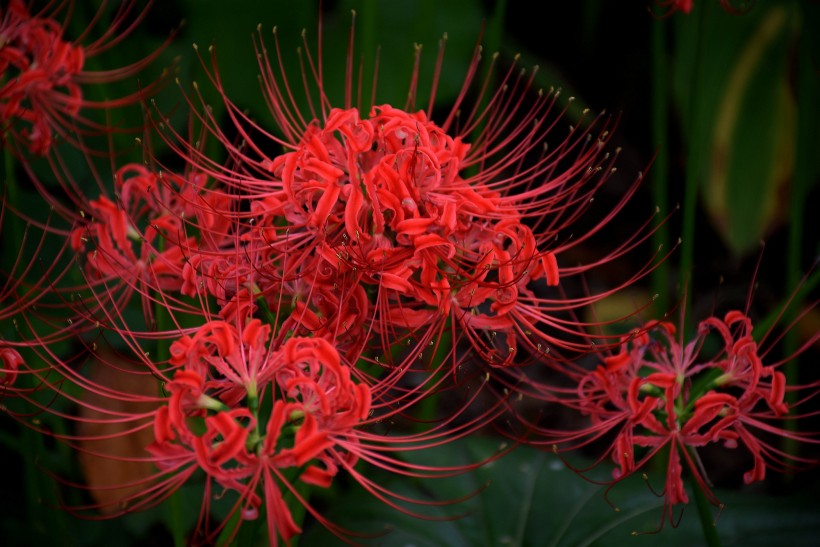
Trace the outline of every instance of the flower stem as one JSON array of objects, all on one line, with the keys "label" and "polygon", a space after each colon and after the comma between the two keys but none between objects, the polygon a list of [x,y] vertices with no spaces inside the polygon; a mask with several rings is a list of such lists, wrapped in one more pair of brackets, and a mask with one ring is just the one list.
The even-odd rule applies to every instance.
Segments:
[{"label": "flower stem", "polygon": [[[174,547],[182,547],[186,545],[185,528],[182,505],[182,497],[180,491],[174,491],[167,500],[168,508],[166,523],[170,530]],[[174,328],[170,318],[170,313],[167,308],[162,305],[162,294],[158,294],[157,300],[154,306],[155,327],[158,333],[168,332]],[[170,356],[170,341],[158,339],[156,350],[157,365],[167,361]],[[164,249],[164,242],[160,240],[158,249],[161,253]]]},{"label": "flower stem", "polygon": [[[687,153],[684,189],[680,272],[684,289],[683,302],[686,312],[690,309],[693,286],[693,269],[697,208],[698,187],[700,182],[702,166],[703,133],[700,94],[699,90],[703,80],[701,72],[703,53],[703,30],[705,26],[707,6],[700,10],[697,33],[694,67],[689,88],[691,97],[688,107],[688,115],[689,123],[687,137]],[[684,313],[684,340],[689,336],[692,327],[689,313]]]},{"label": "flower stem", "polygon": [[[793,290],[800,284],[800,276],[806,199],[812,180],[815,137],[818,111],[816,103],[817,92],[816,73],[811,54],[813,35],[807,29],[806,14],[807,6],[797,3],[802,13],[797,76],[797,104],[800,114],[797,118],[795,172],[792,182],[789,211],[789,236],[787,252],[787,290]],[[798,381],[798,359],[792,359],[783,367],[787,385],[796,385]],[[784,339],[784,351],[787,356],[793,355],[798,347],[797,330],[791,328]],[[790,436],[784,436],[782,447],[785,453],[792,456],[797,454],[798,443]],[[795,298],[790,310],[786,312],[786,321],[791,322],[802,299]],[[785,428],[789,431],[797,431],[797,421],[792,417],[785,421]],[[786,391],[786,402],[791,405],[796,401],[797,393],[793,391]],[[792,477],[787,467],[787,477]]]},{"label": "flower stem", "polygon": [[706,496],[697,483],[697,481],[690,477],[697,510],[700,520],[702,529],[704,534],[705,544],[710,547],[720,547],[721,543],[712,513],[711,506]]},{"label": "flower stem", "polygon": [[[445,322],[441,330],[437,340],[435,351],[430,360],[430,369],[438,371],[431,377],[427,380],[430,386],[436,386],[441,376],[451,372],[445,369],[440,370],[446,359],[451,355],[453,343],[453,338],[450,329],[451,321],[449,317]],[[439,419],[438,414],[440,406],[441,395],[436,388],[421,400],[418,407],[419,428],[422,430]]]},{"label": "flower stem", "polygon": [[[652,82],[652,137],[654,143],[658,148],[653,168],[652,196],[655,204],[662,214],[667,212],[669,200],[668,193],[669,151],[668,146],[668,75],[665,43],[666,31],[666,20],[654,20],[652,24],[651,42]],[[652,272],[652,283],[653,293],[657,295],[655,304],[660,312],[666,314],[669,304],[668,292],[669,282],[669,264],[663,260]],[[653,247],[667,249],[669,244],[669,229],[665,222],[653,234]]]}]

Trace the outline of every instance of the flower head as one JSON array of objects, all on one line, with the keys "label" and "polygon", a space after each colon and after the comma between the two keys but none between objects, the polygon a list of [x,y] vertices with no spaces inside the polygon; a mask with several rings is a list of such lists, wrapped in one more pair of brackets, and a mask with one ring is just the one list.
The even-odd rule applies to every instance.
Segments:
[{"label": "flower head", "polygon": [[[612,245],[599,260],[586,264],[562,264],[562,256],[603,230],[634,192],[640,176],[619,201],[590,223],[583,233],[572,233],[580,219],[591,212],[595,194],[615,170],[607,145],[615,122],[605,116],[582,120],[565,135],[555,136],[564,110],[559,105],[560,90],[538,90],[533,74],[515,67],[490,76],[499,80],[495,92],[486,80],[474,105],[468,100],[479,71],[480,49],[476,51],[464,83],[453,105],[442,115],[434,115],[435,83],[426,109],[417,109],[417,62],[405,107],[378,103],[366,110],[351,99],[358,96],[349,70],[344,100],[335,105],[327,95],[323,78],[321,45],[316,57],[305,42],[303,63],[307,108],[301,108],[290,83],[280,73],[260,34],[256,43],[264,93],[277,129],[271,132],[235,106],[219,75],[214,47],[211,79],[222,98],[242,146],[235,145],[206,111],[198,115],[206,130],[223,145],[231,161],[217,165],[179,135],[164,131],[167,140],[189,165],[241,200],[242,206],[225,213],[247,238],[269,249],[258,263],[259,294],[277,301],[285,294],[293,298],[293,316],[313,332],[353,333],[364,324],[385,335],[413,341],[407,352],[417,354],[448,325],[457,326],[460,338],[493,367],[542,358],[553,348],[584,352],[590,349],[575,311],[621,287],[576,299],[565,293],[573,280],[631,251],[652,232],[645,223],[631,239]],[[441,41],[433,82],[441,74],[445,41]],[[629,284],[652,268],[648,263],[620,286]],[[285,147],[282,155],[270,155],[271,145]],[[265,274],[284,263],[283,276]],[[282,57],[275,30],[276,60]],[[351,39],[348,62],[355,56]],[[155,125],[166,127],[160,115]],[[197,275],[205,274],[192,263]]]},{"label": "flower head", "polygon": [[[270,327],[255,319],[243,326],[241,331],[222,321],[209,322],[199,328],[193,337],[185,336],[173,345],[171,363],[178,366],[166,388],[170,394],[168,404],[160,407],[154,420],[155,442],[148,448],[161,470],[170,474],[169,487],[195,469],[202,469],[209,479],[225,488],[239,493],[243,520],[256,518],[261,508],[267,511],[273,544],[278,533],[285,541],[300,531],[283,500],[283,493],[294,489],[290,481],[296,480],[327,488],[340,469],[354,465],[358,457],[354,447],[359,444],[355,429],[368,417],[371,398],[369,388],[352,380],[349,366],[342,363],[334,347],[326,339],[291,337],[279,351],[269,349]],[[268,416],[261,415],[267,400],[272,400]]]},{"label": "flower head", "polygon": [[[649,218],[630,239],[611,244],[599,259],[576,265],[563,257],[606,227],[632,196],[641,178],[576,232],[581,218],[595,212],[594,197],[616,169],[607,147],[616,120],[605,116],[587,117],[556,136],[565,108],[559,105],[560,91],[536,89],[534,75],[515,66],[497,72],[495,56],[487,81],[476,82],[481,52],[477,47],[462,88],[443,117],[434,112],[435,83],[426,109],[416,109],[418,68],[414,69],[408,102],[401,109],[384,102],[368,108],[353,103],[353,79],[348,70],[345,100],[334,106],[326,94],[320,47],[316,58],[306,46],[303,60],[307,108],[299,108],[287,79],[279,77],[260,36],[256,43],[263,88],[276,127],[269,131],[233,104],[215,66],[208,74],[224,102],[233,135],[229,138],[208,108],[193,109],[189,136],[180,135],[157,109],[151,114],[182,174],[150,153],[145,165],[129,164],[113,169],[115,191],[93,199],[75,195],[82,212],[65,233],[87,285],[64,302],[77,319],[75,329],[84,350],[75,361],[54,354],[38,331],[41,321],[26,321],[44,367],[26,370],[53,399],[101,410],[78,392],[137,403],[140,411],[116,411],[79,421],[126,423],[126,431],[151,431],[154,438],[144,453],[115,460],[151,462],[159,471],[132,484],[114,513],[154,505],[197,476],[204,476],[205,488],[199,531],[211,541],[228,522],[213,530],[209,512],[215,485],[226,491],[241,522],[267,514],[270,543],[296,535],[300,528],[284,500],[287,493],[324,523],[296,486],[328,487],[340,473],[347,473],[386,504],[411,501],[373,482],[354,467],[358,460],[414,477],[446,476],[475,466],[423,467],[403,462],[396,454],[443,444],[483,428],[505,412],[509,389],[488,402],[479,399],[493,383],[490,372],[538,359],[560,368],[560,352],[585,352],[591,349],[577,311],[620,287],[572,299],[570,282],[630,252],[650,235]],[[162,385],[153,397],[97,382],[79,365],[113,337],[142,376]],[[414,411],[429,395],[451,393],[445,414],[417,421]],[[226,159],[214,160],[204,153],[207,137],[223,146]],[[415,420],[414,427],[384,433],[381,423],[397,421]],[[76,447],[94,437],[66,433],[58,437]],[[630,283],[652,269],[651,260],[620,286]],[[140,305],[145,320],[135,322],[130,305]],[[47,411],[34,392],[21,397]],[[443,40],[433,82],[443,70]],[[51,371],[66,380],[53,382]]]},{"label": "flower head", "polygon": [[3,141],[13,140],[33,154],[44,155],[51,149],[55,136],[78,142],[70,134],[76,131],[87,134],[105,133],[108,128],[85,115],[84,109],[103,109],[135,103],[160,83],[149,85],[143,91],[113,99],[94,101],[85,97],[84,87],[91,84],[103,84],[124,79],[138,73],[157,57],[162,48],[131,65],[108,71],[90,71],[87,67],[87,60],[119,43],[142,18],[145,12],[140,13],[133,23],[127,21],[134,9],[134,1],[124,2],[117,10],[109,27],[101,37],[89,43],[79,40],[75,42],[64,38],[66,21],[59,21],[60,12],[72,13],[67,1],[51,2],[46,9],[33,13],[23,0],[11,0],[7,6],[0,9],[0,135]]},{"label": "flower head", "polygon": [[[700,323],[696,336],[684,345],[672,324],[664,322],[647,325],[646,330],[625,338],[620,351],[603,359],[603,364],[580,377],[575,395],[562,401],[586,417],[589,426],[574,431],[550,432],[560,448],[580,447],[600,438],[613,438],[606,452],[614,464],[612,485],[642,469],[654,458],[667,457],[664,513],[675,526],[674,507],[689,501],[683,479],[686,471],[714,505],[721,505],[712,491],[706,469],[698,454],[698,449],[710,445],[719,445],[731,450],[741,450],[751,457],[751,467],[744,472],[743,481],[748,484],[764,480],[767,469],[781,470],[802,464],[814,464],[813,459],[785,453],[777,443],[783,438],[810,444],[820,444],[816,434],[795,432],[784,424],[789,416],[801,418],[810,414],[795,414],[796,407],[817,393],[818,384],[788,386],[781,367],[787,360],[764,364],[768,350],[762,350],[754,338],[751,320],[741,311],[731,311],[722,318],[710,317]],[[805,394],[789,403],[786,398],[786,392]],[[720,345],[717,351],[706,349],[716,342]],[[815,334],[804,348],[813,343],[820,335]]]}]

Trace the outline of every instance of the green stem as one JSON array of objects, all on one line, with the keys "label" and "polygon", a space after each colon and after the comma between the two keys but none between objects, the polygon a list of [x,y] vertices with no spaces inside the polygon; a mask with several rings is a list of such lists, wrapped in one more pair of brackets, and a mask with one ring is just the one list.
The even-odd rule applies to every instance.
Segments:
[{"label": "green stem", "polygon": [[180,492],[176,491],[169,497],[168,502],[167,524],[170,530],[172,536],[174,547],[182,547],[186,546],[184,521],[182,507],[182,498]]},{"label": "green stem", "polygon": [[[669,210],[668,183],[669,162],[668,141],[668,76],[665,44],[666,28],[666,20],[652,21],[651,49],[652,53],[652,139],[658,149],[652,172],[652,193],[655,204],[661,213],[665,214]],[[652,273],[652,282],[653,292],[657,297],[655,304],[661,313],[665,314],[669,306],[668,290],[669,282],[669,264],[663,260]],[[669,228],[664,222],[653,235],[654,248],[667,249],[669,244]]]},{"label": "green stem", "polygon": [[[438,411],[440,404],[440,394],[437,389],[426,395],[419,404],[418,409],[418,417],[420,421],[420,429],[426,429],[432,423],[438,419]],[[450,321],[448,318],[438,337],[435,352],[431,358],[430,365],[432,370],[438,370],[451,353],[452,349],[452,337],[450,329]],[[452,373],[444,367],[444,370],[440,370],[432,377],[428,381],[431,388],[437,384],[443,375]]]},{"label": "green stem", "polygon": [[[691,304],[691,295],[694,289],[692,279],[695,239],[698,189],[702,170],[702,157],[701,159],[703,133],[701,125],[702,118],[700,101],[701,95],[699,91],[702,80],[701,69],[703,54],[703,45],[702,32],[705,26],[706,15],[708,6],[704,5],[700,11],[697,33],[694,67],[690,88],[690,99],[688,112],[689,124],[687,136],[687,159],[684,190],[680,274],[684,289],[683,303],[685,311],[689,311]],[[684,317],[684,339],[688,339],[692,328],[692,322],[687,312]]]},{"label": "green stem", "polygon": [[697,511],[700,518],[701,525],[706,543],[710,547],[720,547],[721,543],[712,513],[711,506],[705,494],[701,489],[696,480],[692,478],[691,483]]},{"label": "green stem", "polygon": [[[786,284],[787,290],[793,290],[800,282],[806,197],[811,183],[816,141],[813,134],[818,125],[816,72],[811,55],[813,34],[808,30],[805,16],[801,20],[797,81],[797,104],[800,114],[797,118],[795,171],[792,183],[789,211],[789,237],[786,264],[787,262]],[[787,385],[796,385],[798,381],[798,359],[792,359],[784,367]],[[784,353],[788,356],[794,354],[798,347],[797,330],[792,328],[786,335],[784,342]],[[798,443],[790,436],[783,436],[782,448],[788,455],[797,455]],[[791,322],[797,312],[801,299],[795,298],[793,304],[784,316],[787,324]],[[797,421],[789,416],[784,425],[787,430],[793,432],[797,431]],[[786,391],[786,402],[790,406],[796,402],[797,391]],[[798,2],[795,10],[801,10],[805,14],[806,6]],[[787,473],[786,477],[791,477],[791,473]]]},{"label": "green stem", "polygon": [[[488,54],[492,54],[500,50],[503,35],[507,0],[496,0],[495,5],[488,24],[487,29],[485,42]],[[488,76],[489,67],[485,65],[484,72],[484,76]],[[482,106],[486,106],[486,102],[490,99],[485,96]]]},{"label": "green stem", "polygon": [[[177,491],[170,495],[167,502],[168,508],[166,523],[172,535],[174,547],[184,547],[186,543],[186,529],[183,513],[181,492]],[[157,301],[154,306],[155,318],[155,325],[157,332],[170,332],[173,328],[169,310],[162,305],[162,294],[157,294]],[[170,341],[157,339],[156,356],[158,365],[168,360],[170,356]],[[160,240],[158,251],[162,252],[164,245]]]}]

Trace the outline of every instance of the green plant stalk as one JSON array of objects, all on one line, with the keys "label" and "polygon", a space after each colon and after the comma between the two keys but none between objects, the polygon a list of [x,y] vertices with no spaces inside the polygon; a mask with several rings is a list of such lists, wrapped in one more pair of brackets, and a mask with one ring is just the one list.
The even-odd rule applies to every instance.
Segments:
[{"label": "green plant stalk", "polygon": [[714,520],[709,502],[695,479],[690,477],[696,508],[699,516],[702,529],[704,534],[705,544],[710,547],[720,547],[721,543]]},{"label": "green plant stalk", "polygon": [[[237,547],[244,546],[253,546],[259,544],[258,538],[259,538],[262,521],[264,519],[258,518],[244,522],[238,530],[234,543]],[[239,515],[241,514],[241,510],[237,510],[235,514]],[[237,525],[239,525],[240,521],[237,521]]]},{"label": "green plant stalk", "polygon": [[237,528],[240,524],[241,518],[241,510],[237,508],[231,515],[217,539],[215,543],[217,545],[227,545],[229,539],[237,533],[238,533]]},{"label": "green plant stalk", "polygon": [[185,538],[184,521],[182,514],[182,498],[180,492],[177,491],[170,495],[167,502],[168,508],[167,519],[166,523],[171,533],[174,547],[184,547],[186,544]]},{"label": "green plant stalk", "polygon": [[[184,547],[186,544],[186,533],[182,507],[182,496],[179,489],[169,496],[167,501],[168,511],[166,514],[166,523],[172,536],[174,547]],[[169,331],[173,327],[168,310],[161,304],[162,294],[157,294],[157,301],[154,306],[155,322],[157,332],[164,332]],[[158,340],[155,355],[158,363],[166,362],[170,357],[168,341]],[[160,241],[158,250],[162,252],[164,246],[162,241]]]},{"label": "green plant stalk", "polygon": [[[802,249],[806,199],[811,182],[812,161],[814,156],[812,131],[818,122],[816,114],[816,90],[811,90],[817,75],[811,57],[811,48],[809,43],[812,38],[811,34],[805,27],[805,18],[800,18],[803,23],[798,54],[797,95],[797,105],[801,115],[797,115],[795,171],[793,178],[789,206],[789,234],[786,263],[787,267],[786,278],[786,290],[792,290],[799,285],[801,276],[801,253]],[[784,338],[784,351],[786,356],[794,354],[798,346],[798,332],[791,328]],[[798,359],[793,359],[784,366],[787,385],[795,385],[799,382],[798,375]],[[791,437],[783,436],[782,449],[789,455],[797,455],[798,443]],[[796,298],[785,315],[786,322],[791,323],[803,298]],[[792,432],[797,431],[797,421],[791,416],[784,424],[785,429]],[[796,402],[797,392],[787,391],[785,401],[791,406]],[[800,10],[799,3],[795,7],[795,11]],[[787,477],[791,477],[791,473],[787,470]]]},{"label": "green plant stalk", "polygon": [[[487,48],[486,53],[491,55],[500,50],[503,35],[507,0],[496,0],[494,8],[487,27],[485,43]],[[485,79],[489,72],[489,67],[485,66],[483,72]],[[482,107],[486,106],[488,99],[486,95],[482,103]]]},{"label": "green plant stalk", "polygon": [[[684,310],[689,311],[691,307],[692,281],[698,196],[698,192],[702,169],[701,144],[697,137],[701,135],[701,109],[699,89],[702,78],[700,66],[704,55],[702,33],[699,32],[696,42],[695,60],[690,89],[692,91],[688,111],[689,126],[687,136],[687,155],[684,188],[682,242],[681,243],[680,280],[682,285]],[[688,339],[692,330],[692,321],[689,313],[685,313],[682,326],[684,339]],[[702,30],[705,26],[706,15],[708,6],[704,5],[699,11],[698,27]]]},{"label": "green plant stalk", "polygon": [[[430,361],[432,370],[438,369],[444,362],[444,360],[454,352],[453,344],[454,343],[451,331],[451,320],[448,318],[442,328],[438,339],[436,343],[435,352]],[[424,429],[425,425],[433,422],[438,419],[439,400],[441,396],[439,392],[435,391],[423,397],[418,406],[417,416],[420,422],[420,428]],[[450,374],[450,370],[444,369],[439,371],[432,377],[428,381],[431,386],[435,386],[439,381],[443,375]]]},{"label": "green plant stalk", "polygon": [[[652,61],[652,136],[654,144],[658,148],[652,172],[652,197],[661,214],[666,214],[669,208],[668,183],[669,164],[668,135],[668,89],[667,80],[668,76],[665,46],[666,20],[657,20],[652,22],[651,43]],[[669,305],[668,289],[669,285],[669,263],[663,260],[652,273],[652,290],[656,297],[655,305],[660,314],[667,313]],[[657,229],[652,238],[654,248],[668,249],[669,241],[669,229],[666,223],[662,223]]]}]

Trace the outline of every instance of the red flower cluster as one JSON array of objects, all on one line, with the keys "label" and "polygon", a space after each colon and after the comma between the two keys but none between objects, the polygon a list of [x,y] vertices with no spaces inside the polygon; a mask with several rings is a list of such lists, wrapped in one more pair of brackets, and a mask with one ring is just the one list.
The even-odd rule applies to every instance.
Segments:
[{"label": "red flower cluster", "polygon": [[[378,105],[366,113],[351,103],[354,82],[348,77],[344,108],[333,108],[326,99],[321,66],[310,71],[322,105],[307,116],[298,109],[289,84],[276,76],[260,36],[257,45],[266,98],[283,139],[268,132],[232,103],[214,65],[213,79],[243,145],[237,147],[206,112],[199,116],[207,131],[221,142],[232,161],[217,166],[181,135],[167,134],[167,141],[199,173],[206,174],[223,193],[241,196],[241,205],[227,215],[249,250],[237,258],[245,261],[244,272],[255,271],[253,284],[243,283],[246,293],[263,298],[269,308],[281,312],[281,302],[290,302],[290,316],[309,332],[353,340],[359,352],[369,328],[382,335],[373,351],[384,354],[390,338],[419,341],[407,353],[418,354],[446,328],[453,328],[491,367],[541,358],[554,347],[583,351],[589,350],[584,330],[574,311],[621,288],[579,298],[566,298],[557,287],[636,248],[651,233],[645,225],[592,263],[561,266],[561,255],[603,230],[633,193],[639,180],[582,235],[571,233],[615,168],[606,147],[613,125],[607,117],[581,123],[551,149],[543,148],[562,116],[556,112],[559,93],[534,90],[532,76],[511,67],[483,107],[480,99],[471,110],[464,103],[480,63],[477,51],[461,93],[442,123],[431,122],[433,101],[427,111]],[[185,272],[186,288],[215,278],[214,267],[227,271],[243,270],[229,258],[192,258]],[[285,146],[286,153],[271,157],[266,152],[272,144]],[[648,273],[650,263],[621,286]],[[322,63],[307,53],[306,63]],[[412,87],[408,107],[416,100]],[[163,116],[154,123],[165,128]]]},{"label": "red flower cluster", "polygon": [[31,151],[36,154],[44,154],[51,147],[53,128],[66,126],[65,120],[78,115],[82,101],[82,93],[76,78],[82,70],[84,62],[84,52],[82,48],[62,39],[62,30],[55,19],[30,16],[22,0],[12,0],[3,13],[0,29],[0,41],[3,45],[0,55],[0,71],[4,76],[5,84],[0,91],[0,117],[4,132],[14,130],[11,122],[24,122],[25,126],[20,135],[29,142]]},{"label": "red flower cluster", "polygon": [[114,70],[95,72],[86,69],[86,60],[115,45],[123,39],[142,17],[144,10],[132,24],[125,21],[132,16],[134,1],[126,1],[118,8],[110,25],[100,38],[89,44],[83,44],[64,39],[65,23],[56,18],[61,11],[71,12],[71,7],[64,2],[50,3],[46,9],[33,14],[22,0],[11,0],[7,6],[0,9],[0,138],[18,142],[31,153],[42,156],[51,149],[55,135],[77,143],[78,139],[69,133],[104,134],[110,130],[103,124],[85,116],[81,111],[86,108],[104,109],[137,103],[144,94],[150,94],[161,81],[147,86],[141,91],[114,99],[95,101],[84,98],[83,86],[90,84],[101,84],[122,80],[138,73],[158,56],[163,48],[158,49],[134,64]]},{"label": "red flower cluster", "polygon": [[[654,257],[618,286],[589,295],[585,278],[641,245],[651,233],[650,218],[628,239],[609,243],[600,255],[580,263],[571,251],[608,228],[638,187],[640,176],[600,212],[592,202],[616,168],[607,148],[615,122],[604,116],[586,119],[555,137],[563,114],[558,92],[537,90],[532,75],[515,67],[486,76],[498,80],[497,90],[477,80],[480,54],[477,48],[462,89],[447,112],[434,116],[435,85],[426,111],[415,108],[418,62],[405,107],[353,105],[354,83],[349,69],[344,102],[335,108],[328,97],[319,56],[304,48],[306,112],[258,36],[256,43],[263,91],[277,128],[266,129],[232,102],[215,65],[209,75],[226,108],[230,129],[217,122],[196,89],[188,135],[180,135],[155,107],[152,121],[173,159],[146,146],[147,162],[113,166],[113,190],[93,199],[71,192],[80,215],[65,206],[58,214],[72,220],[70,229],[39,228],[61,238],[81,269],[83,287],[66,287],[62,272],[35,286],[52,288],[61,301],[53,308],[72,312],[68,327],[51,321],[20,297],[20,333],[31,333],[30,340],[0,349],[2,387],[25,374],[38,386],[13,393],[45,411],[40,394],[99,414],[87,419],[56,408],[53,414],[80,422],[123,426],[116,434],[67,433],[58,438],[82,450],[124,462],[152,463],[159,471],[129,484],[116,513],[161,502],[182,484],[204,475],[206,484],[199,529],[208,541],[223,533],[228,519],[213,527],[210,512],[214,484],[228,492],[240,523],[266,514],[271,545],[302,530],[285,500],[289,495],[337,533],[300,493],[305,485],[327,488],[344,471],[387,504],[410,501],[374,483],[353,467],[361,460],[394,472],[420,477],[453,474],[474,466],[431,469],[404,463],[395,453],[439,445],[481,429],[514,407],[513,395],[563,404],[589,420],[589,427],[568,431],[544,428],[517,416],[528,431],[515,440],[577,448],[610,434],[614,440],[602,458],[615,462],[613,484],[634,473],[662,450],[669,450],[665,515],[688,498],[681,478],[686,468],[716,504],[695,449],[712,443],[746,450],[754,460],[745,481],[761,481],[767,468],[785,466],[787,457],[765,439],[770,434],[815,443],[813,437],[776,426],[789,411],[787,388],[779,363],[765,366],[748,318],[738,311],[702,322],[697,338],[684,346],[669,323],[652,323],[627,338],[601,336],[603,344],[590,343],[590,325],[579,318],[590,305],[647,274],[654,266]],[[47,110],[69,96],[76,111],[88,104],[81,97],[83,49],[60,41],[78,70],[43,73],[42,93],[0,103],[15,118],[33,125],[21,133],[43,154],[54,131],[68,126]],[[130,458],[83,445],[141,431],[153,433],[145,453]],[[158,384],[150,397],[135,387],[111,387],[84,369],[89,361]],[[569,390],[537,381],[520,364],[542,364],[572,381]],[[447,414],[419,419],[415,411],[426,398],[447,392]],[[71,359],[57,356],[50,343],[70,336],[80,340],[83,352]],[[602,365],[591,372],[572,360],[577,354],[608,351]],[[701,357],[709,333],[717,333],[723,351]],[[24,345],[37,352],[39,368],[23,361],[17,350]],[[100,398],[139,406],[135,411],[101,408]],[[26,28],[41,26],[60,38],[60,26],[34,17]],[[15,0],[3,20],[27,16],[20,0]],[[223,149],[218,162],[204,153],[209,138]],[[9,59],[28,42],[17,38],[5,54]],[[70,173],[56,175],[64,189],[76,186]],[[33,73],[7,80],[7,87],[36,79]],[[118,347],[117,358],[105,356],[97,343]],[[387,434],[381,426],[384,421],[400,423]],[[444,69],[442,48],[433,81]],[[691,10],[691,3],[675,2],[676,9]]]},{"label": "red flower cluster", "polygon": [[[289,492],[323,523],[296,485],[328,487],[340,472],[347,472],[378,498],[405,511],[407,499],[384,489],[353,469],[358,460],[416,477],[452,474],[475,466],[425,469],[402,462],[394,453],[440,445],[485,427],[507,410],[508,391],[482,396],[525,361],[556,365],[560,352],[588,352],[586,328],[575,312],[618,288],[570,299],[568,283],[638,247],[652,231],[644,226],[587,264],[563,265],[560,257],[607,227],[636,189],[640,177],[581,234],[578,222],[615,169],[607,146],[615,122],[601,115],[554,137],[562,116],[556,91],[535,90],[533,75],[513,66],[498,76],[499,88],[470,107],[466,100],[479,68],[478,48],[459,96],[441,122],[433,121],[433,91],[427,111],[414,109],[415,83],[405,109],[381,104],[366,110],[352,104],[352,76],[341,108],[333,108],[326,97],[321,67],[309,71],[322,102],[318,111],[300,112],[287,83],[276,77],[261,38],[257,41],[264,92],[282,138],[266,132],[231,102],[214,67],[212,79],[242,142],[228,136],[207,110],[195,109],[189,129],[199,137],[179,136],[161,113],[153,121],[168,146],[185,166],[182,172],[162,167],[159,157],[113,167],[114,189],[93,200],[74,190],[79,185],[52,160],[59,181],[81,214],[55,202],[60,217],[72,219],[71,229],[41,228],[67,241],[62,248],[76,255],[69,268],[81,264],[84,287],[66,286],[61,272],[48,282],[59,298],[55,308],[72,312],[67,328],[30,306],[20,307],[20,330],[45,366],[37,368],[3,352],[5,381],[24,372],[37,387],[14,394],[46,411],[41,394],[81,407],[78,423],[117,424],[117,433],[66,434],[61,439],[100,458],[153,464],[160,471],[129,483],[115,509],[107,499],[91,506],[117,513],[158,503],[195,475],[205,475],[206,487],[199,529],[211,541],[224,530],[226,519],[213,531],[209,513],[214,483],[235,496],[234,510],[246,521],[266,512],[271,544],[301,531],[282,495]],[[131,457],[85,445],[151,429],[154,437],[146,453]],[[162,384],[162,395],[146,396],[143,384],[110,386],[83,365],[86,361]],[[419,420],[414,412],[427,397],[447,392],[449,413]],[[54,355],[49,342],[71,336],[81,340],[84,350],[73,360]],[[80,66],[74,77],[50,83],[49,100],[70,84],[80,109]],[[206,137],[218,140],[228,159],[217,163],[204,154]],[[110,337],[120,339],[116,358],[102,352]],[[136,410],[104,409],[100,399],[134,406]],[[379,422],[405,422],[394,431],[383,433]],[[270,144],[285,146],[283,154],[269,156]],[[651,261],[623,285],[648,273]],[[322,62],[306,49],[308,67]],[[59,125],[45,115],[43,123],[54,132]]]},{"label": "red flower cluster", "polygon": [[[264,506],[270,526],[271,543],[275,543],[277,531],[286,541],[300,531],[282,497],[282,490],[296,492],[290,481],[296,480],[327,488],[340,468],[347,469],[356,463],[359,442],[356,429],[369,415],[371,399],[369,388],[351,380],[350,366],[342,362],[333,345],[325,339],[292,337],[276,352],[269,347],[271,328],[255,318],[239,329],[221,321],[212,321],[199,328],[193,336],[185,336],[171,346],[171,364],[176,367],[173,378],[165,388],[171,393],[167,405],[160,407],[154,420],[155,442],[147,448],[163,472],[171,474],[166,489],[199,468],[224,488],[236,491],[241,495],[242,519],[256,518],[263,503],[258,492],[264,493]],[[268,416],[260,415],[260,408],[267,404],[270,399],[272,407]]]},{"label": "red flower cluster", "polygon": [[190,225],[207,227],[210,239],[227,237],[224,227],[214,225],[213,215],[207,216],[206,207],[222,207],[225,201],[217,195],[203,196],[202,191],[207,182],[204,177],[193,174],[186,177],[158,174],[139,164],[126,164],[116,172],[113,184],[117,202],[105,196],[87,202],[84,217],[70,233],[70,243],[72,251],[85,251],[85,265],[89,286],[104,285],[114,294],[117,288],[125,289],[114,299],[118,308],[126,304],[135,290],[146,299],[146,308],[150,308],[148,299],[152,289],[166,292],[181,291],[186,281],[183,274],[187,259],[198,246],[197,237],[200,231]]},{"label": "red flower cluster", "polygon": [[[562,449],[576,448],[613,433],[615,437],[606,452],[615,464],[612,485],[644,468],[653,457],[667,456],[664,515],[675,526],[674,505],[689,502],[682,476],[685,468],[712,504],[721,505],[710,487],[706,471],[698,456],[697,449],[714,443],[734,450],[742,447],[752,458],[752,468],[742,475],[746,484],[764,480],[767,467],[781,470],[797,463],[812,464],[812,459],[784,453],[776,441],[783,437],[806,443],[819,443],[812,435],[795,432],[784,426],[791,409],[785,398],[786,391],[816,390],[817,385],[787,387],[784,373],[778,369],[785,361],[766,366],[761,359],[762,353],[752,334],[752,322],[743,312],[731,311],[722,319],[711,317],[701,322],[696,337],[685,345],[677,338],[675,326],[666,322],[647,324],[646,330],[625,338],[620,352],[604,358],[602,365],[579,378],[575,395],[562,402],[588,418],[590,426],[573,431],[545,433]],[[704,356],[712,334],[717,332],[721,349],[714,355]],[[820,338],[817,333],[808,344]]]}]

